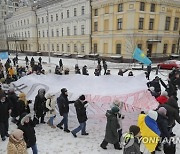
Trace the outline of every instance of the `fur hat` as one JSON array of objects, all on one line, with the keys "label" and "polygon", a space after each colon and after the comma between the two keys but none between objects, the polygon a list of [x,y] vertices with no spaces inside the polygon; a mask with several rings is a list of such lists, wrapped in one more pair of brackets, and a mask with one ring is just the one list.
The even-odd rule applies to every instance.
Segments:
[{"label": "fur hat", "polygon": [[166,96],[167,98],[168,94],[167,91],[163,91],[161,94],[162,96]]},{"label": "fur hat", "polygon": [[26,118],[31,118],[31,115],[27,113],[23,113],[21,116],[22,120],[21,118],[21,125],[24,125],[24,122],[28,119]]},{"label": "fur hat", "polygon": [[82,95],[78,98],[83,101],[85,100],[85,95]]},{"label": "fur hat", "polygon": [[111,108],[111,112],[114,114],[118,113],[119,112],[119,108],[116,106],[115,106]]},{"label": "fur hat", "polygon": [[129,131],[131,134],[132,132],[135,137],[140,131],[140,128],[139,127],[135,125],[131,125],[129,129]]},{"label": "fur hat", "polygon": [[156,121],[158,116],[158,113],[155,111],[151,110],[148,112],[148,116],[154,120]]},{"label": "fur hat", "polygon": [[164,107],[160,107],[157,111],[160,115],[166,116],[167,112],[167,111]]},{"label": "fur hat", "polygon": [[24,132],[23,131],[19,129],[15,129],[11,134],[15,139],[19,140],[23,139],[23,134]]}]

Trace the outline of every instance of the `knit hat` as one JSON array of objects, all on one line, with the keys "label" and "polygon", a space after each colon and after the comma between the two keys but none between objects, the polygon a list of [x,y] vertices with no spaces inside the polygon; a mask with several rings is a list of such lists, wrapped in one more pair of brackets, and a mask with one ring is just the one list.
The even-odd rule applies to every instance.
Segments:
[{"label": "knit hat", "polygon": [[111,112],[115,114],[119,112],[119,108],[116,106],[115,106],[111,108]]},{"label": "knit hat", "polygon": [[160,107],[157,111],[160,115],[166,116],[167,111],[164,107]]},{"label": "knit hat", "polygon": [[167,98],[168,94],[167,91],[163,91],[161,94],[162,96],[166,96]]},{"label": "knit hat", "polygon": [[11,134],[15,139],[20,140],[23,138],[23,131],[19,129],[15,129]]},{"label": "knit hat", "polygon": [[155,111],[151,110],[148,112],[148,116],[154,120],[156,121],[158,116],[158,113]]},{"label": "knit hat", "polygon": [[83,101],[85,100],[85,95],[82,95],[78,98]]},{"label": "knit hat", "polygon": [[61,93],[65,94],[66,91],[67,93],[67,89],[66,88],[62,88],[61,91]]},{"label": "knit hat", "polygon": [[129,129],[129,131],[131,134],[132,132],[135,137],[140,131],[140,128],[139,127],[135,125],[131,125]]}]

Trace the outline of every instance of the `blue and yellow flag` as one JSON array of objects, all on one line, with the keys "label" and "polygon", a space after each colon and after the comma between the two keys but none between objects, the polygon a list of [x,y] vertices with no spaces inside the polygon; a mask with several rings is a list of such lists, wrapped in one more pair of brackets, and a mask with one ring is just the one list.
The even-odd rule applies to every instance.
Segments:
[{"label": "blue and yellow flag", "polygon": [[155,149],[160,139],[160,131],[157,124],[155,120],[151,119],[148,115],[142,114],[140,114],[138,118],[138,125],[140,128],[140,130],[142,138],[142,142],[145,146],[148,151],[151,152],[155,151]]},{"label": "blue and yellow flag", "polygon": [[2,59],[8,59],[8,52],[1,52],[0,55],[0,59],[4,60]]},{"label": "blue and yellow flag", "polygon": [[133,54],[133,58],[144,64],[149,65],[153,62],[140,50],[140,49],[136,47]]}]

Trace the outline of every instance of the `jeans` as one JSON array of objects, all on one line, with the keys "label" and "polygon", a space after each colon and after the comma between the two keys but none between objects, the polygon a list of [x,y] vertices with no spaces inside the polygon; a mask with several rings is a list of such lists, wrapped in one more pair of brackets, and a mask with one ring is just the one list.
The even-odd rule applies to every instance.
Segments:
[{"label": "jeans", "polygon": [[53,126],[53,121],[55,117],[55,116],[51,117],[50,118],[48,121],[51,126]]},{"label": "jeans", "polygon": [[64,113],[63,116],[63,118],[62,121],[57,125],[62,126],[64,123],[64,130],[68,129],[68,113]]},{"label": "jeans", "polygon": [[31,146],[31,147],[33,154],[38,154],[37,145],[36,143],[35,145]]},{"label": "jeans", "polygon": [[78,127],[71,132],[74,134],[75,134],[79,132],[80,130],[81,132],[81,134],[85,134],[86,133],[85,129],[86,131],[86,122],[82,122],[84,123],[80,123],[79,127]]}]

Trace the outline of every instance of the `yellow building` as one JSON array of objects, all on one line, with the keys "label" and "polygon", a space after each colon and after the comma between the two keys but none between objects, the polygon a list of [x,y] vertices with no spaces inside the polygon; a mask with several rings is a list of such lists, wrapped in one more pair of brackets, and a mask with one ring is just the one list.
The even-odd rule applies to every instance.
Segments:
[{"label": "yellow building", "polygon": [[179,53],[178,41],[179,37],[180,25],[180,1],[170,0],[100,0],[92,0],[92,52],[97,53],[103,56],[107,57],[116,55],[122,56],[125,58],[131,58],[133,50],[137,46],[143,50],[147,55],[151,57],[164,56],[169,55],[173,53]]}]

